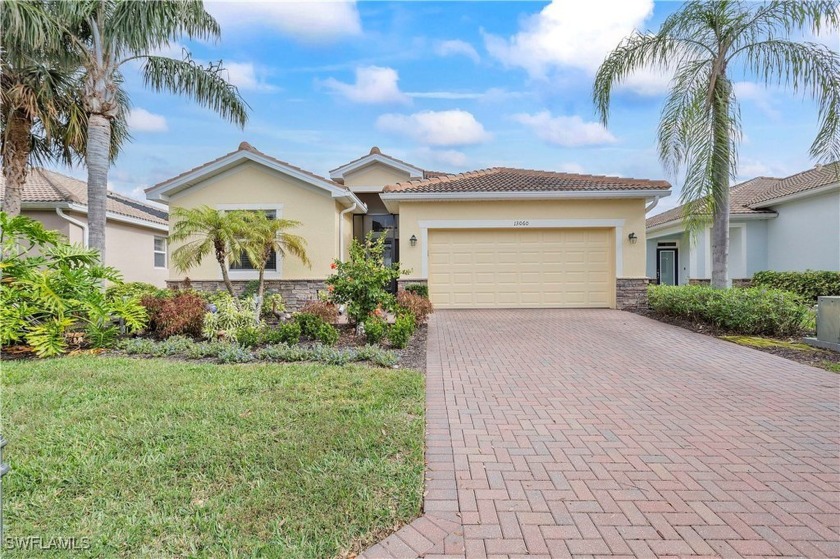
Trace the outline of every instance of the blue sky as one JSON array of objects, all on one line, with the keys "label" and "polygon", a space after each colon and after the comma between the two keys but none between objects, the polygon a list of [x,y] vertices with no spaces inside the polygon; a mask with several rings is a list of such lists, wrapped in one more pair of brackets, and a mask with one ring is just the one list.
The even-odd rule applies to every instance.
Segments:
[{"label": "blue sky", "polygon": [[[647,0],[599,1],[568,0],[553,2],[386,2],[334,3],[206,2],[207,8],[222,25],[222,39],[216,45],[185,41],[168,49],[177,57],[186,46],[199,61],[222,60],[252,111],[244,131],[184,98],[145,91],[135,67],[125,69],[126,85],[132,100],[132,143],[128,144],[110,172],[111,189],[142,198],[142,189],[235,149],[243,140],[276,157],[321,174],[368,152],[371,146],[425,168],[455,172],[498,165],[648,178],[667,178],[655,153],[655,129],[668,78],[650,72],[639,76],[615,93],[608,129],[598,125],[590,98],[593,73],[607,52],[633,29],[653,29],[680,4]],[[745,138],[740,153],[739,177],[791,174],[814,165],[807,155],[817,124],[815,104],[778,89],[766,89],[736,74]],[[678,184],[673,196],[657,208],[659,212],[676,204]],[[838,45],[837,34],[818,38],[830,45]],[[84,178],[84,170],[76,169],[71,173]]]}]

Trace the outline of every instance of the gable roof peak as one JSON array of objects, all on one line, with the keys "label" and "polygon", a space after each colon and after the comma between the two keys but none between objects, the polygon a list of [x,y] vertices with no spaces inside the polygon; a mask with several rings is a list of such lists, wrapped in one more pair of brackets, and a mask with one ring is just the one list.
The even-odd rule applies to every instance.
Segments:
[{"label": "gable roof peak", "polygon": [[239,144],[238,150],[240,151],[245,150],[252,151],[256,149],[251,145],[251,144],[246,141],[244,141]]},{"label": "gable roof peak", "polygon": [[373,146],[370,150],[369,155],[380,154],[382,153],[379,147],[377,146]]}]

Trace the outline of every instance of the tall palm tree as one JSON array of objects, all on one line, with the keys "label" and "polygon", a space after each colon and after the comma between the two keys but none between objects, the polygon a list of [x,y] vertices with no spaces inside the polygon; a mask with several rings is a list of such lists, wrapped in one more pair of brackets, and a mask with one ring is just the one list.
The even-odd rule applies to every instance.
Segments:
[{"label": "tall palm tree", "polygon": [[738,144],[741,137],[740,110],[731,79],[732,74],[750,76],[767,86],[782,85],[817,101],[819,114],[819,129],[810,150],[812,157],[824,160],[840,159],[840,55],[823,45],[795,40],[803,33],[838,28],[838,1],[775,1],[760,3],[723,0],[719,1],[691,1],[667,18],[657,33],[635,33],[624,40],[605,60],[597,72],[593,89],[593,98],[602,123],[607,125],[612,88],[634,72],[643,69],[675,71],[658,127],[658,155],[668,171],[676,175],[684,167],[685,177],[680,199],[686,204],[686,219],[689,230],[695,231],[712,214],[712,286],[722,288],[728,285],[730,181],[736,174]]},{"label": "tall palm tree", "polygon": [[201,264],[202,260],[212,254],[220,267],[224,284],[231,295],[236,296],[228,272],[228,265],[240,262],[249,232],[254,230],[252,224],[254,213],[242,210],[224,212],[205,205],[194,208],[175,208],[169,217],[172,223],[169,240],[174,243],[184,243],[173,252],[172,259],[178,271],[185,272]]},{"label": "tall palm tree", "polygon": [[264,294],[264,277],[266,266],[273,252],[282,259],[290,254],[298,258],[306,265],[312,266],[306,254],[306,242],[303,237],[287,232],[288,229],[300,226],[300,222],[294,220],[278,219],[271,218],[262,213],[254,212],[251,220],[251,225],[244,240],[244,251],[250,262],[258,269],[258,284],[256,317],[261,316]]},{"label": "tall palm tree", "polygon": [[132,0],[78,0],[58,4],[62,18],[70,32],[66,35],[66,45],[79,57],[84,73],[84,108],[88,115],[85,159],[88,171],[88,215],[90,244],[104,256],[107,186],[112,125],[119,112],[118,96],[122,94],[122,68],[131,61],[142,61],[141,73],[147,86],[156,91],[164,91],[187,96],[241,127],[247,121],[247,106],[234,86],[225,79],[221,63],[197,64],[186,51],[180,60],[155,54],[183,36],[204,40],[217,40],[220,35],[219,24],[205,11],[201,0],[171,0],[140,2]]},{"label": "tall palm tree", "polygon": [[2,209],[12,217],[20,213],[23,189],[30,165],[56,160],[69,163],[84,143],[84,114],[77,102],[81,84],[78,66],[64,56],[55,38],[60,32],[47,4],[41,1],[23,2],[13,0],[3,4],[0,10],[0,29],[4,30],[1,41],[0,73],[0,124],[2,131],[0,142],[5,189]]}]

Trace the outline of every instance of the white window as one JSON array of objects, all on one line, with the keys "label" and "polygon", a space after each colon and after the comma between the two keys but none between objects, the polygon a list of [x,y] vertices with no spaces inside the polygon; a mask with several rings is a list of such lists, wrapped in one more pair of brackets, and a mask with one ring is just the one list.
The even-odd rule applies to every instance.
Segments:
[{"label": "white window", "polygon": [[154,237],[154,268],[167,268],[167,239],[164,237]]}]

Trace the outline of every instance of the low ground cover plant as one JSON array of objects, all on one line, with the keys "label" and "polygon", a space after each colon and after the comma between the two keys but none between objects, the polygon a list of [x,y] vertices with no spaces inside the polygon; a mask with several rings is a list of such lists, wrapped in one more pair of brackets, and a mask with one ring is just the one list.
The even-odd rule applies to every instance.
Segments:
[{"label": "low ground cover plant", "polygon": [[803,272],[787,272],[765,271],[756,272],[753,276],[752,281],[753,286],[778,289],[795,293],[800,296],[807,302],[816,303],[819,296],[840,296],[840,271],[822,271],[808,270]]},{"label": "low ground cover plant", "polygon": [[736,289],[716,289],[706,286],[674,286],[658,285],[649,287],[648,297],[650,308],[657,314],[711,325],[724,331],[737,334],[787,337],[802,334],[809,316],[809,309],[798,295],[786,291],[756,287]]}]

